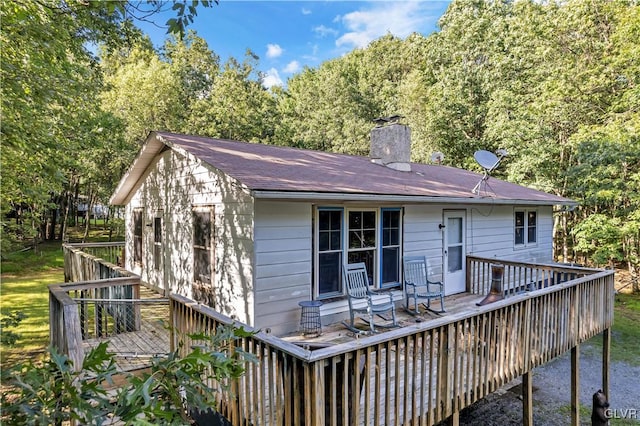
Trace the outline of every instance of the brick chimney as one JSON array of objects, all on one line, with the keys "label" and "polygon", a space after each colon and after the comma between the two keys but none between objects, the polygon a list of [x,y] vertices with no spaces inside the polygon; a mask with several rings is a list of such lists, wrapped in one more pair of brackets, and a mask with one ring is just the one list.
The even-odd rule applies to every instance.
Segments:
[{"label": "brick chimney", "polygon": [[371,142],[370,153],[371,161],[377,164],[381,164],[393,169],[401,171],[411,171],[410,161],[411,149],[411,132],[409,127],[397,122],[398,116],[375,120],[378,125],[371,130]]}]

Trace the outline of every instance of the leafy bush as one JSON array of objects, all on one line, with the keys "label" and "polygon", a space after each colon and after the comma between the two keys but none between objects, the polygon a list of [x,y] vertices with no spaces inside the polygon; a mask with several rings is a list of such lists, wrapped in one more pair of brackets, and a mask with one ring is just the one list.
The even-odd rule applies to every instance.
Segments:
[{"label": "leafy bush", "polygon": [[0,313],[0,343],[4,346],[10,346],[14,345],[21,335],[10,330],[6,330],[9,328],[14,328],[18,326],[26,316],[23,312],[19,311],[14,311],[10,312],[4,312]]},{"label": "leafy bush", "polygon": [[203,343],[194,347],[189,354],[181,358],[176,350],[165,357],[155,359],[149,371],[140,375],[126,373],[126,385],[114,390],[108,390],[113,384],[113,376],[116,372],[114,355],[107,353],[107,344],[103,343],[86,354],[81,372],[74,371],[72,360],[53,349],[49,349],[49,359],[39,364],[29,363],[16,366],[2,373],[2,380],[8,387],[1,400],[3,409],[1,420],[17,425],[59,424],[71,420],[88,425],[99,425],[118,420],[126,424],[143,425],[162,424],[173,425],[192,424],[188,410],[205,411],[215,407],[217,392],[226,388],[230,380],[240,377],[245,372],[244,364],[254,360],[253,356],[236,347],[235,340],[252,334],[241,328],[219,327],[213,335],[190,335],[190,339]]}]

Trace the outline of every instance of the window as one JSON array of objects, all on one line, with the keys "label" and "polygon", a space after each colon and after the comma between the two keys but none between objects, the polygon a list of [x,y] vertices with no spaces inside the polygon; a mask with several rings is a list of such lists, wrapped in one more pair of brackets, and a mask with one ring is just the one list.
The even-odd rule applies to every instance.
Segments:
[{"label": "window", "polygon": [[213,244],[212,225],[212,208],[198,208],[193,210],[193,244],[194,266],[194,282],[200,284],[212,284],[213,260],[213,252],[212,248]]},{"label": "window", "polygon": [[153,255],[154,259],[154,266],[155,270],[161,270],[162,266],[162,217],[154,217],[154,251]]},{"label": "window", "polygon": [[317,265],[317,275],[318,291],[319,295],[326,297],[334,296],[342,294],[342,260],[343,256],[342,243],[343,238],[342,233],[343,212],[342,209],[319,209],[317,215],[318,230]]},{"label": "window", "polygon": [[401,240],[401,213],[400,209],[382,209],[382,263],[381,274],[382,280],[381,285],[385,287],[390,285],[394,285],[400,282],[401,248],[400,244]]},{"label": "window", "polygon": [[376,211],[348,211],[348,264],[363,262],[366,267],[370,284],[375,284],[375,279],[377,246],[376,229]]},{"label": "window", "polygon": [[133,226],[134,230],[133,237],[133,260],[135,264],[142,264],[142,249],[143,227],[143,211],[140,207],[133,210]]},{"label": "window", "polygon": [[315,296],[320,299],[342,296],[344,292],[342,280],[342,265],[363,262],[366,266],[371,286],[383,288],[399,285],[401,277],[401,249],[402,233],[401,224],[402,220],[401,209],[397,208],[374,209],[350,209],[321,207],[316,210],[314,229],[315,244],[314,251]]},{"label": "window", "polygon": [[514,222],[515,227],[514,230],[514,239],[515,245],[524,245],[535,244],[537,241],[537,212],[534,210],[523,210],[519,211],[515,211]]}]

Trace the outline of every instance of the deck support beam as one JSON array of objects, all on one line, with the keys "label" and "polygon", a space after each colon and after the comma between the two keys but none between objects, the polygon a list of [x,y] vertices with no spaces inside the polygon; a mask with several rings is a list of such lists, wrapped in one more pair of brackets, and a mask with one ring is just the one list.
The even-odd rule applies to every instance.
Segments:
[{"label": "deck support beam", "polygon": [[602,389],[606,396],[609,400],[610,380],[610,356],[611,334],[611,328],[606,328],[603,333],[603,343],[602,366]]},{"label": "deck support beam", "polygon": [[532,394],[533,390],[532,383],[532,371],[528,371],[522,375],[522,387],[523,409],[523,426],[533,426],[533,401]]},{"label": "deck support beam", "polygon": [[571,426],[580,426],[579,411],[579,373],[580,367],[579,362],[580,346],[578,344],[571,349]]}]

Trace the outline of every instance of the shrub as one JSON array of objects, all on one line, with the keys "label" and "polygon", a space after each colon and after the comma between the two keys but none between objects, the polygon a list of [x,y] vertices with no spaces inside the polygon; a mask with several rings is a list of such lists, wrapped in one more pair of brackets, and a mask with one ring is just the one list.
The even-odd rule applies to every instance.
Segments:
[{"label": "shrub", "polygon": [[254,360],[251,354],[246,353],[235,345],[236,340],[251,334],[243,329],[220,326],[213,335],[190,335],[191,340],[202,343],[193,348],[186,356],[180,357],[177,351],[154,360],[148,372],[141,375],[126,374],[126,386],[110,392],[107,386],[113,383],[112,377],[116,372],[114,355],[107,353],[107,344],[103,343],[85,355],[82,371],[76,372],[70,359],[49,347],[49,359],[37,365],[32,362],[14,367],[2,373],[3,382],[9,388],[2,396],[2,420],[18,425],[57,424],[71,420],[88,425],[99,425],[118,420],[127,424],[147,425],[154,424],[191,424],[190,410],[205,411],[216,407],[216,393],[225,389],[230,380],[240,377],[245,372],[244,364]]}]

